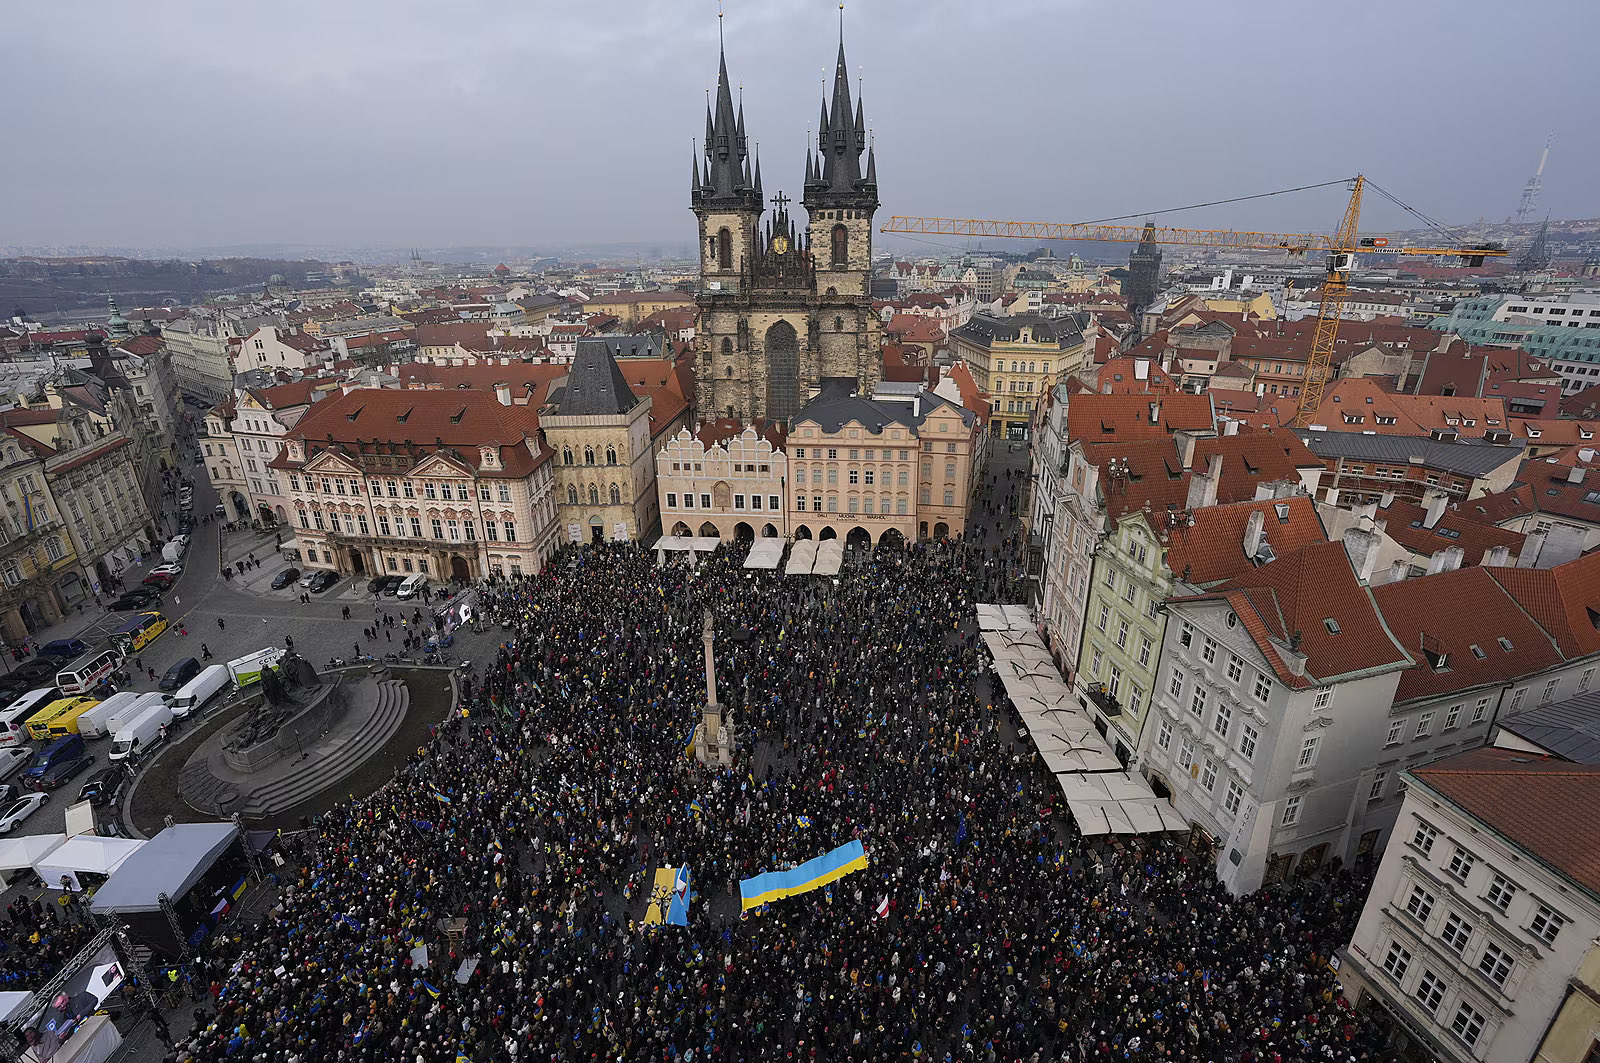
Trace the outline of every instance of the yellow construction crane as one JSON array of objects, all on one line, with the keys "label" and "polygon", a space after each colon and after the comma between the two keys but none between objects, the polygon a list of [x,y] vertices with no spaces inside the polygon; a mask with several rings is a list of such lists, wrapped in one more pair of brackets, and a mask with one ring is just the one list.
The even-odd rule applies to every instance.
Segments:
[{"label": "yellow construction crane", "polygon": [[[886,233],[922,233],[1046,240],[1091,240],[1137,243],[1142,241],[1208,247],[1282,251],[1297,255],[1313,251],[1327,252],[1327,269],[1310,353],[1293,426],[1308,427],[1316,415],[1330,371],[1342,311],[1348,295],[1348,281],[1356,253],[1455,256],[1476,267],[1487,258],[1507,255],[1499,246],[1418,247],[1394,245],[1386,237],[1358,237],[1357,232],[1363,193],[1369,182],[1362,174],[1351,179],[1351,197],[1339,227],[1333,234],[1252,232],[1089,223],[1073,224],[970,219],[893,216],[880,230]],[[1445,229],[1381,189],[1380,193],[1453,239]]]}]

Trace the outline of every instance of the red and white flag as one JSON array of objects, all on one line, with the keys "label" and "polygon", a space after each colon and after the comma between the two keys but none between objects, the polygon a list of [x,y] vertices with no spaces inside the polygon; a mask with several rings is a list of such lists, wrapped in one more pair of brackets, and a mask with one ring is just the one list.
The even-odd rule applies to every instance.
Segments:
[{"label": "red and white flag", "polygon": [[886,894],[876,906],[875,913],[878,918],[882,918],[887,916],[889,909],[889,902]]}]

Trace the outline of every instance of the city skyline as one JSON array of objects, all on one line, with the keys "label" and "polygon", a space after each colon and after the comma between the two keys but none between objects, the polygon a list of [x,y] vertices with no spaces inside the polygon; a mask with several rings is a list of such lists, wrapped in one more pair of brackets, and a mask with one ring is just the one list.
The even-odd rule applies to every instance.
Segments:
[{"label": "city skyline", "polygon": [[[5,235],[7,244],[218,247],[269,242],[359,248],[407,246],[660,244],[670,255],[694,239],[681,169],[702,135],[704,100],[717,72],[718,11],[711,3],[665,10],[635,4],[623,18],[559,11],[345,5],[306,34],[309,6],[221,14],[174,6],[159,20],[108,4],[12,12],[20,50],[0,82],[23,107],[12,134],[42,151],[73,141],[69,162],[10,168],[0,189],[17,210]],[[1540,210],[1562,218],[1600,215],[1600,193],[1578,176],[1594,168],[1600,148],[1580,135],[1580,28],[1547,39],[1513,32],[1515,13],[1491,4],[1409,7],[1396,12],[1362,4],[1339,19],[1262,7],[1241,20],[1169,4],[1136,16],[1088,4],[1017,2],[979,12],[955,3],[890,3],[847,5],[843,17],[847,53],[874,127],[885,219],[894,213],[1084,221],[1321,182],[1362,171],[1432,216],[1457,225],[1509,217],[1549,132],[1556,132]],[[760,149],[766,192],[797,196],[839,35],[837,5],[793,2],[728,8],[723,23],[730,77],[741,88],[750,139]],[[1344,202],[1337,187],[1167,217],[1206,227],[1328,229]],[[1535,115],[1491,71],[1535,68],[1548,80]],[[1364,215],[1370,229],[1415,228],[1414,219],[1374,202]],[[890,245],[934,253],[963,245],[947,238]]]}]

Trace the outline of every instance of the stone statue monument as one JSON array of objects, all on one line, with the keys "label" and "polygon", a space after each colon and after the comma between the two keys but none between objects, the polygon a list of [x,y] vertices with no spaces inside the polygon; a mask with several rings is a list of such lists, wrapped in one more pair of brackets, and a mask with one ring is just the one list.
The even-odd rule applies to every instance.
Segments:
[{"label": "stone statue monument", "polygon": [[735,730],[730,709],[718,703],[714,657],[714,630],[711,610],[707,608],[704,613],[703,626],[703,637],[706,683],[706,696],[702,711],[702,722],[698,731],[697,754],[702,763],[715,763],[725,767],[730,766],[735,745]]}]

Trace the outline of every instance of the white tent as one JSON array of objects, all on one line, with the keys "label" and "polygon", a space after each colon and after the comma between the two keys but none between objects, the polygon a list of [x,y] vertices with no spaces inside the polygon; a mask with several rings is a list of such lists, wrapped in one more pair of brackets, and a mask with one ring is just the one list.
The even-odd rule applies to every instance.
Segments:
[{"label": "white tent", "polygon": [[653,548],[657,554],[658,566],[665,567],[668,553],[687,552],[687,559],[690,565],[696,565],[700,556],[714,552],[721,542],[720,538],[693,536],[663,536],[658,539]]},{"label": "white tent", "polygon": [[773,537],[755,539],[744,562],[744,568],[752,569],[775,570],[781,562],[786,544],[785,540]]},{"label": "white tent", "polygon": [[34,869],[50,888],[59,888],[61,879],[66,876],[75,888],[83,888],[78,878],[79,873],[90,873],[108,877],[130,855],[145,843],[139,840],[101,837],[90,835],[79,835],[67,841],[34,865]]},{"label": "white tent", "polygon": [[33,867],[36,863],[68,841],[66,834],[46,834],[0,840],[0,872]]},{"label": "white tent", "polygon": [[828,539],[819,542],[816,561],[812,573],[821,576],[835,576],[841,571],[844,553],[844,542],[838,539]]},{"label": "white tent", "polygon": [[785,570],[785,575],[811,575],[817,558],[818,542],[812,539],[799,539],[794,542]]}]

